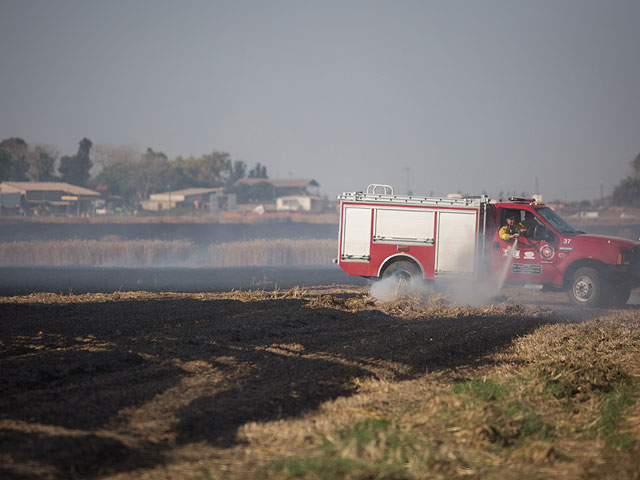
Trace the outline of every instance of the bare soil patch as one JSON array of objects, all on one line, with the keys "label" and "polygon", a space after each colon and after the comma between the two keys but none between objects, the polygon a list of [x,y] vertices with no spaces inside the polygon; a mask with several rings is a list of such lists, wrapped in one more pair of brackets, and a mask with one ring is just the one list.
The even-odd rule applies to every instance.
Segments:
[{"label": "bare soil patch", "polygon": [[[0,298],[0,476],[6,478],[322,478],[516,478],[574,478],[593,475],[637,479],[639,427],[635,385],[640,373],[638,309],[574,311],[562,295],[508,289],[495,305],[479,307],[456,306],[440,295],[420,304],[407,299],[381,304],[369,296],[366,287],[335,287],[214,293],[170,293],[124,292],[76,295],[42,294]],[[617,404],[603,393],[623,391],[616,417],[600,428],[598,413]]]}]

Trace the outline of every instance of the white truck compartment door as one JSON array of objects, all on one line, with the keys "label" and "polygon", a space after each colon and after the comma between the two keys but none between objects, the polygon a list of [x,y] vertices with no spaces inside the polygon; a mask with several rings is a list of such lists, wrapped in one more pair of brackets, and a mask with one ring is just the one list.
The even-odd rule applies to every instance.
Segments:
[{"label": "white truck compartment door", "polygon": [[372,208],[368,207],[355,207],[344,206],[342,230],[342,252],[341,256],[342,260],[369,260],[370,256],[371,230],[371,222]]},{"label": "white truck compartment door", "polygon": [[374,241],[379,242],[433,244],[434,238],[434,212],[421,209],[410,208],[398,209],[394,209],[378,208],[376,211]]},{"label": "white truck compartment door", "polygon": [[435,273],[474,273],[476,264],[476,234],[477,212],[473,211],[462,211],[450,212],[440,211],[438,215],[438,223]]}]

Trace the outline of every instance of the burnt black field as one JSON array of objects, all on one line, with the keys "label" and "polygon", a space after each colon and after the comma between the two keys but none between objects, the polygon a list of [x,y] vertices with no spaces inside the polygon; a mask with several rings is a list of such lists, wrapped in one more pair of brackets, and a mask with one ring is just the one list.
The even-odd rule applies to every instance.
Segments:
[{"label": "burnt black field", "polygon": [[111,293],[116,291],[183,292],[214,292],[234,290],[261,289],[268,290],[292,288],[296,286],[305,287],[335,285],[366,285],[366,279],[349,276],[337,265],[330,266],[202,268],[165,267],[151,268],[88,267],[0,267],[0,296],[26,295],[37,292],[45,292],[69,294],[98,293]]}]

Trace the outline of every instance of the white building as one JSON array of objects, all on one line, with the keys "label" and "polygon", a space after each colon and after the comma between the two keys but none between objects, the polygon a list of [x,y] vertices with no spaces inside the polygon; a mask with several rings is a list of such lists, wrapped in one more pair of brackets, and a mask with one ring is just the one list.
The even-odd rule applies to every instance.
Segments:
[{"label": "white building", "polygon": [[327,198],[319,196],[301,195],[291,195],[289,196],[278,197],[276,200],[276,209],[279,211],[326,211],[328,207],[328,202]]},{"label": "white building", "polygon": [[235,209],[235,194],[224,194],[223,188],[220,187],[216,188],[190,188],[174,191],[151,194],[148,199],[141,202],[142,209],[153,211],[167,210],[175,208],[179,206],[190,207],[196,210],[209,210],[213,212],[224,210],[228,211]]}]

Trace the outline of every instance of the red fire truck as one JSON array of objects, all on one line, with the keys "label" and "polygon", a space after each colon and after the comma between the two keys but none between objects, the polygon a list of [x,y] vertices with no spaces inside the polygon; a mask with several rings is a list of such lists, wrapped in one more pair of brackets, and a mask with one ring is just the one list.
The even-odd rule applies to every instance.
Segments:
[{"label": "red fire truck", "polygon": [[[421,279],[429,281],[440,279],[472,278],[481,281],[494,281],[498,284],[541,285],[547,290],[565,289],[571,302],[581,307],[623,305],[628,301],[632,289],[640,285],[640,243],[620,238],[586,234],[572,227],[549,207],[530,198],[511,198],[507,201],[494,201],[485,196],[461,198],[444,198],[394,195],[392,186],[372,184],[365,191],[340,194],[341,208],[339,255],[337,262],[347,274],[375,278],[397,276],[407,279]],[[511,243],[502,239],[498,233],[508,217],[515,216],[524,229],[521,238]]]}]

